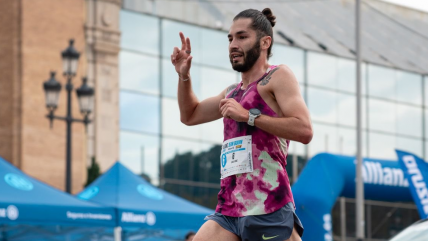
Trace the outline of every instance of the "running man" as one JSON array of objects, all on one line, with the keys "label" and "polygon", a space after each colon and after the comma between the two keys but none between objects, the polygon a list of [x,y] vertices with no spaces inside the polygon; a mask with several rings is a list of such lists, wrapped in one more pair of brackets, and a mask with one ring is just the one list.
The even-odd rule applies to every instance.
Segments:
[{"label": "running man", "polygon": [[207,217],[205,223],[196,234],[194,241],[237,241],[242,240],[299,241],[303,233],[303,227],[295,212],[294,202],[286,169],[286,159],[290,141],[297,141],[307,145],[311,140],[313,133],[309,112],[300,93],[298,82],[290,69],[285,65],[273,66],[268,63],[273,42],[273,27],[275,23],[275,17],[270,9],[266,8],[262,12],[252,9],[242,11],[234,19],[228,35],[229,43],[229,57],[233,69],[241,73],[242,81],[228,87],[218,95],[200,102],[192,91],[190,69],[192,60],[190,39],[179,33],[182,43],[181,49],[175,47],[170,58],[179,76],[178,93],[178,100],[182,122],[187,125],[196,125],[216,120],[223,117],[224,127],[224,141],[220,155],[221,167],[221,189],[218,195],[218,203],[215,213]]}]

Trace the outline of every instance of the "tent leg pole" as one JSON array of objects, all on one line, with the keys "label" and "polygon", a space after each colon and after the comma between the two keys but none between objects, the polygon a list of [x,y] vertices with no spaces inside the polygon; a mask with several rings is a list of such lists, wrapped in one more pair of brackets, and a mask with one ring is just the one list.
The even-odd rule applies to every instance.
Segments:
[{"label": "tent leg pole", "polygon": [[1,241],[7,241],[6,233],[5,229],[6,231],[6,225],[1,225],[1,236],[2,234],[1,239]]},{"label": "tent leg pole", "polygon": [[346,241],[346,201],[344,197],[341,197],[340,200],[340,209],[341,227],[341,241]]},{"label": "tent leg pole", "polygon": [[122,229],[119,225],[118,227],[115,227],[114,230],[114,241],[122,241]]}]

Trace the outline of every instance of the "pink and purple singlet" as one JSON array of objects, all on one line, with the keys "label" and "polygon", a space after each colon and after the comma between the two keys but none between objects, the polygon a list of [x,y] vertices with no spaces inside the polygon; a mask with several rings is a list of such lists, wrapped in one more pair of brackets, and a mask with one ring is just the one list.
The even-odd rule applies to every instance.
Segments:
[{"label": "pink and purple singlet", "polygon": [[[221,189],[218,195],[218,203],[216,208],[216,212],[233,217],[239,217],[251,215],[259,215],[271,213],[278,210],[289,202],[294,202],[286,168],[287,163],[286,161],[289,141],[266,132],[254,126],[251,126],[244,122],[237,122],[232,119],[224,118],[224,141],[241,136],[252,135],[252,154],[254,171],[250,173],[246,173],[234,175],[221,179]],[[278,116],[266,103],[257,91],[257,83],[267,76],[266,72],[259,80],[249,84],[245,90],[241,90],[242,82],[232,91],[225,97],[233,98],[246,109],[256,108],[260,110],[262,114],[274,117]],[[269,71],[275,68],[277,66],[270,66]]]}]

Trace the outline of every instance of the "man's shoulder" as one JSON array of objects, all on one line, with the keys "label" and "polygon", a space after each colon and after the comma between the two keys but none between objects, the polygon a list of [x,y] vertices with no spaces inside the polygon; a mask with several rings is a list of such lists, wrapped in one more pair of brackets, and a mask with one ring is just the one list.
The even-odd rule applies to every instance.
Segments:
[{"label": "man's shoulder", "polygon": [[285,82],[289,81],[289,79],[295,79],[294,75],[291,70],[287,65],[283,64],[279,65],[278,64],[275,68],[271,69],[269,73],[260,81],[260,85],[262,86],[266,86],[270,83],[271,88],[275,88],[275,85],[279,84],[283,84]]},{"label": "man's shoulder", "polygon": [[231,85],[227,87],[227,91],[231,91],[235,89],[238,85],[240,83],[235,83],[231,84]]},{"label": "man's shoulder", "polygon": [[288,75],[293,74],[293,73],[290,67],[285,64],[279,64],[281,65],[277,65],[275,69],[279,70],[275,72],[277,72],[277,75]]},{"label": "man's shoulder", "polygon": [[231,84],[228,88],[227,86],[225,97],[226,97],[234,90],[235,90],[239,83],[233,83],[235,84]]},{"label": "man's shoulder", "polygon": [[291,81],[293,82],[297,82],[296,78],[291,68],[284,64],[281,64],[271,71],[276,70],[273,74],[272,72],[272,79],[277,80],[273,82],[287,82]]}]

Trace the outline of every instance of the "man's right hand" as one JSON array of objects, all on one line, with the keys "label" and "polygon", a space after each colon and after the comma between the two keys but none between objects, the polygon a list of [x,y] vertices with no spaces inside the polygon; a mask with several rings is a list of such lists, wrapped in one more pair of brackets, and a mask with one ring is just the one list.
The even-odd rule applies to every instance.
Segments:
[{"label": "man's right hand", "polygon": [[[178,88],[177,98],[180,110],[180,116],[181,122],[187,125],[196,125],[216,120],[222,117],[219,108],[220,101],[224,98],[226,90],[222,91],[219,95],[206,99],[200,102],[192,90],[190,81],[187,82],[179,81]],[[171,56],[171,61],[175,68],[180,80],[186,80],[190,79],[190,70],[192,57],[191,55],[191,50],[190,39],[185,37],[181,31],[179,34],[182,42],[181,51],[179,48],[175,47]]]},{"label": "man's right hand", "polygon": [[179,34],[182,43],[181,50],[177,47],[175,47],[171,56],[171,61],[174,66],[176,71],[178,74],[180,79],[186,79],[190,78],[190,71],[192,56],[190,55],[191,53],[191,47],[190,40],[189,38],[185,38],[183,33],[181,31]]}]

